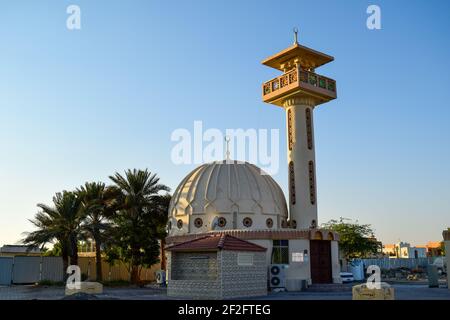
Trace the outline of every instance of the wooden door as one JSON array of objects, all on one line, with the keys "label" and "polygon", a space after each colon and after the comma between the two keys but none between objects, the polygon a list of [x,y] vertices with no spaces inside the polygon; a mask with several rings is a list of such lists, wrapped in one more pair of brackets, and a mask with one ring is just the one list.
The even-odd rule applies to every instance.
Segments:
[{"label": "wooden door", "polygon": [[331,241],[319,240],[310,240],[310,252],[311,272],[312,284],[332,283],[332,278],[331,255]]}]

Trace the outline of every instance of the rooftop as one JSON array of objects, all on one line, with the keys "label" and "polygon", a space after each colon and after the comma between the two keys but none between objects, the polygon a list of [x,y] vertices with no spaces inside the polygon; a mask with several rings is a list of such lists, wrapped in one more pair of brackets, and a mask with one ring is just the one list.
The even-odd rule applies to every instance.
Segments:
[{"label": "rooftop", "polygon": [[276,54],[269,57],[262,61],[262,64],[283,71],[283,65],[287,64],[292,63],[294,59],[298,59],[300,64],[305,67],[316,68],[330,62],[334,60],[333,57],[326,54],[296,43],[289,47],[281,51]]},{"label": "rooftop", "polygon": [[219,233],[212,235],[207,235],[202,237],[177,244],[167,247],[167,250],[172,251],[217,251],[221,250],[240,251],[266,251],[267,249],[261,246],[252,243],[248,241],[237,238],[224,233]]},{"label": "rooftop", "polygon": [[0,253],[41,253],[41,250],[38,248],[33,248],[26,245],[2,245],[4,246],[0,247]]}]

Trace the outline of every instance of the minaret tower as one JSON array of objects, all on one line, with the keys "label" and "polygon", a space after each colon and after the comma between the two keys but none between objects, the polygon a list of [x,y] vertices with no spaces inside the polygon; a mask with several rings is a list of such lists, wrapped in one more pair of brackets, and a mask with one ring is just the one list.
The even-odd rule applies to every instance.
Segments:
[{"label": "minaret tower", "polygon": [[289,205],[290,227],[302,229],[317,228],[317,207],[315,161],[315,147],[313,121],[313,109],[320,104],[325,103],[336,98],[336,81],[315,73],[315,69],[335,59],[333,57],[298,44],[297,32],[294,28],[294,44],[261,62],[263,64],[281,71],[282,75],[266,82],[262,86],[262,98],[264,102],[283,107],[286,113],[287,141],[287,148],[289,191]]}]

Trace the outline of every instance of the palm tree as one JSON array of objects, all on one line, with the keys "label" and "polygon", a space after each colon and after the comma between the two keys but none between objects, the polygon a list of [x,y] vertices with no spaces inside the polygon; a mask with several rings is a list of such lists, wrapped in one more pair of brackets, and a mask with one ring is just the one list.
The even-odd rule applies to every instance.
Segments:
[{"label": "palm tree", "polygon": [[160,250],[161,262],[161,269],[164,270],[166,269],[165,246],[166,244],[165,239],[167,235],[167,231],[166,227],[168,219],[168,215],[169,207],[172,196],[168,193],[164,195],[159,195],[154,198],[155,205],[152,209],[155,218],[156,226],[156,235],[160,241],[161,246]]},{"label": "palm tree", "polygon": [[[126,228],[132,232],[127,238],[129,243],[130,255],[131,282],[135,284],[139,283],[139,267],[142,250],[141,242],[140,238],[142,235],[141,225],[144,221],[148,221],[149,216],[153,211],[152,209],[155,205],[155,199],[160,191],[169,191],[168,187],[159,183],[159,178],[147,170],[139,170],[135,169],[125,171],[125,177],[116,172],[114,176],[109,176],[115,185],[120,194],[118,198],[120,210],[116,219],[120,221],[122,225],[127,226]],[[155,230],[148,230],[147,238],[155,234]]]},{"label": "palm tree", "polygon": [[96,269],[97,281],[102,281],[102,266],[101,249],[105,239],[105,235],[111,226],[110,218],[111,218],[115,211],[115,194],[113,189],[106,187],[104,183],[100,182],[86,182],[85,185],[80,187],[76,192],[81,200],[85,218],[82,224],[82,230],[86,240],[89,238],[95,240],[96,264]]},{"label": "palm tree", "polygon": [[32,232],[26,233],[26,238],[21,241],[31,247],[44,247],[45,244],[50,243],[59,242],[61,246],[61,253],[63,260],[63,269],[64,276],[69,264],[69,256],[71,265],[78,265],[78,238],[80,230],[80,225],[83,217],[80,199],[72,192],[65,191],[58,193],[53,197],[53,206],[49,206],[42,204],[37,205],[41,210],[36,215],[34,219],[29,221],[38,229]]}]

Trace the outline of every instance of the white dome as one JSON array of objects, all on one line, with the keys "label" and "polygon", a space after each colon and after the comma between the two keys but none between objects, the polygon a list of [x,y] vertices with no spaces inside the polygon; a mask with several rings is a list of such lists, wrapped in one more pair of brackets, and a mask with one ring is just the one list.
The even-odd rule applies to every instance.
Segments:
[{"label": "white dome", "polygon": [[282,190],[272,177],[266,174],[261,174],[261,169],[254,165],[242,162],[222,161],[201,165],[185,177],[174,192],[169,210],[169,222],[168,227],[170,236],[207,232],[213,230],[240,229],[278,229],[288,218],[286,201]]}]

